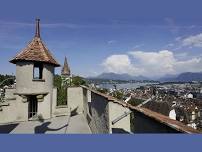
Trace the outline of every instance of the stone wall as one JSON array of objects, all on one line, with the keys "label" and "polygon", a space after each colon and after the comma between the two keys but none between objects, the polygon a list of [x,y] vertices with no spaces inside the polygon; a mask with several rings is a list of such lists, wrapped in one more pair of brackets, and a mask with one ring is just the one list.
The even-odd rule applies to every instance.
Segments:
[{"label": "stone wall", "polygon": [[132,111],[131,116],[131,128],[132,132],[137,133],[200,133],[200,132],[192,128],[187,126],[180,122],[169,118],[169,117],[156,112],[150,110],[146,108],[144,108],[129,106],[131,111]]},{"label": "stone wall", "polygon": [[89,124],[93,133],[109,133],[110,131],[109,113],[108,100],[104,97],[97,94],[91,92],[91,105],[89,110],[91,114],[90,113],[91,119]]},{"label": "stone wall", "polygon": [[[83,92],[82,94],[84,98],[80,97],[82,103],[80,104],[78,99],[76,103],[79,103],[81,108],[83,104],[83,112],[93,133],[132,133],[130,132],[137,133],[196,133],[197,131],[178,122],[173,120],[171,120],[167,117],[148,110],[142,108],[136,109],[136,108],[125,103],[117,100],[106,95],[90,89],[86,87],[83,87]],[[114,124],[111,122],[115,122]]]},{"label": "stone wall", "polygon": [[38,94],[46,92],[51,93],[52,93],[53,85],[54,67],[50,65],[46,64],[44,64],[43,73],[43,79],[41,80],[36,80],[38,81],[33,80],[33,66],[34,66],[32,62],[23,62],[16,64],[16,92],[19,93],[23,94],[24,93],[29,94],[38,93]]},{"label": "stone wall", "polygon": [[44,119],[48,119],[51,118],[51,113],[52,105],[51,107],[52,97],[52,93],[48,93],[50,94],[45,95],[43,99],[44,100],[39,102],[38,100],[38,110],[37,114],[42,116]]},{"label": "stone wall", "polygon": [[52,105],[52,117],[62,116],[66,115],[70,115],[70,110],[68,106],[68,105],[57,106],[57,88],[54,88],[53,90]]},{"label": "stone wall", "polygon": [[[186,126],[179,122],[174,120],[169,119],[168,117],[152,111],[148,109],[139,107],[135,107],[123,102],[117,100],[111,97],[106,95],[90,89],[86,87],[77,87],[73,88],[68,88],[68,106],[56,106],[57,90],[53,88],[52,98],[49,94],[45,96],[44,101],[40,102],[39,113],[45,111],[45,118],[52,114],[52,118],[53,117],[65,114],[70,114],[69,108],[71,108],[71,116],[81,113],[85,116],[88,123],[93,133],[130,133],[131,131],[135,133],[199,133],[198,131]],[[13,95],[8,95],[7,97],[11,96],[11,98],[1,105],[2,110],[0,112],[0,123],[5,123],[19,121],[28,121],[28,102],[24,101],[23,96],[13,94]],[[16,92],[14,90],[9,90],[9,94]],[[53,100],[52,102],[46,105],[49,101]],[[118,118],[122,118],[121,120],[117,119]],[[49,108],[49,104],[52,106]],[[44,105],[41,104],[44,102]],[[11,100],[16,99],[17,100]]]},{"label": "stone wall", "polygon": [[129,132],[130,132],[130,115],[127,116],[122,119],[116,123],[112,125],[112,121],[119,116],[121,116],[125,111],[129,111],[129,109],[124,107],[121,105],[110,101],[107,96],[102,95],[101,93],[90,90],[86,88],[83,88],[84,102],[83,101],[84,109],[84,115],[86,118],[90,127],[92,132],[95,133],[123,133],[123,131],[124,130],[125,131],[124,133]]},{"label": "stone wall", "polygon": [[134,112],[131,114],[132,119],[131,124],[132,132],[135,133],[180,133],[180,131],[177,131],[177,130],[170,127],[162,123],[160,123],[154,119],[151,118],[147,116],[142,113],[136,111],[132,111]]},{"label": "stone wall", "polygon": [[20,121],[24,121],[28,120],[28,103],[23,103],[22,100],[23,100],[22,97],[18,96],[19,95],[14,95],[15,91],[15,89],[7,89],[5,95],[5,101],[2,105],[1,107],[2,109],[0,112],[0,123],[7,123]]},{"label": "stone wall", "polygon": [[8,100],[16,100],[16,95],[13,94],[16,92],[16,89],[9,89],[11,88],[5,90],[5,98],[6,102]]},{"label": "stone wall", "polygon": [[71,111],[76,114],[83,113],[83,91],[81,87],[71,87],[67,89],[68,93],[67,91],[68,102],[67,105],[70,109],[71,107]]},{"label": "stone wall", "polygon": [[[145,108],[135,107],[123,102],[117,100],[111,97],[106,95],[90,89],[86,87],[83,87],[84,103],[84,114],[87,119],[93,133],[132,133],[130,132],[137,133],[199,133],[199,131],[185,125],[178,121],[170,119],[169,117],[163,115],[150,110]],[[113,121],[117,119],[119,121]],[[112,122],[117,122],[113,124]],[[120,120],[117,118],[121,118]]]},{"label": "stone wall", "polygon": [[[28,105],[27,96],[25,95],[20,95],[16,94],[15,95],[16,91],[15,89],[6,89],[5,96],[5,101],[0,107],[0,123],[20,122],[21,121],[28,121]],[[48,118],[64,115],[70,115],[70,111],[68,107],[66,106],[57,106],[57,90],[58,89],[54,88],[52,93],[47,94],[43,96],[42,94],[42,100],[38,100],[38,110],[37,114],[42,116],[43,119],[50,119]]]},{"label": "stone wall", "polygon": [[[129,133],[131,132],[130,123],[130,110],[127,108],[117,103],[111,102],[108,103],[109,107],[109,115],[110,129],[110,133]],[[121,117],[122,116],[124,117],[119,120],[119,118],[116,123],[112,124],[112,121],[116,120],[116,119]],[[126,115],[124,114],[127,113]]]}]

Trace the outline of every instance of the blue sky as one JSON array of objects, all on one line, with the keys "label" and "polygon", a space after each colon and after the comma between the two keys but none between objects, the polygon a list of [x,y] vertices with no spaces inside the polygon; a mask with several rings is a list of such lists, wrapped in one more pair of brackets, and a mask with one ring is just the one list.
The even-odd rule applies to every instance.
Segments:
[{"label": "blue sky", "polygon": [[[176,74],[189,71],[194,72],[200,72],[202,68],[202,20],[201,9],[202,3],[198,0],[192,0],[188,1],[180,0],[151,0],[119,0],[56,0],[58,1],[38,0],[33,1],[23,0],[14,1],[8,0],[1,0],[0,11],[0,73],[7,74],[15,73],[15,65],[8,62],[15,54],[25,47],[28,42],[34,37],[34,27],[35,17],[41,18],[41,36],[44,41],[57,60],[62,64],[66,55],[72,71],[72,73],[84,76],[93,76],[104,72],[127,73],[134,75],[142,75],[150,77],[159,77],[170,74]],[[57,68],[56,73],[60,72],[60,68]]]}]

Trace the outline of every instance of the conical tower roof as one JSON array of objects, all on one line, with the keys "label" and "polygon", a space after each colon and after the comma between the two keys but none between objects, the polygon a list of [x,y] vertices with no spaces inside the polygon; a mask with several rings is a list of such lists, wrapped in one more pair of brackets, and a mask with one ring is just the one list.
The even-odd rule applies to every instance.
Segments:
[{"label": "conical tower roof", "polygon": [[24,49],[11,60],[10,62],[16,64],[16,62],[25,61],[31,61],[42,62],[46,63],[51,64],[54,66],[60,66],[59,63],[55,60],[53,56],[45,45],[42,41],[40,35],[40,26],[39,24],[40,20],[38,19],[36,19],[36,32],[34,37],[30,43],[29,43],[25,49]]},{"label": "conical tower roof", "polygon": [[61,75],[68,76],[70,76],[70,70],[69,66],[67,62],[67,58],[65,57],[64,65],[61,72]]}]

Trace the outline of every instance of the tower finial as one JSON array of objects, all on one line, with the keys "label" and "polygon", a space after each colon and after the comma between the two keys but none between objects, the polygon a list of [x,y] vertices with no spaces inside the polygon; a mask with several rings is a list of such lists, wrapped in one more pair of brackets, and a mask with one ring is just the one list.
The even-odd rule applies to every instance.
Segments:
[{"label": "tower finial", "polygon": [[35,37],[41,38],[40,37],[40,19],[36,18],[36,28]]},{"label": "tower finial", "polygon": [[68,65],[67,64],[67,59],[65,55],[65,59],[64,64]]}]

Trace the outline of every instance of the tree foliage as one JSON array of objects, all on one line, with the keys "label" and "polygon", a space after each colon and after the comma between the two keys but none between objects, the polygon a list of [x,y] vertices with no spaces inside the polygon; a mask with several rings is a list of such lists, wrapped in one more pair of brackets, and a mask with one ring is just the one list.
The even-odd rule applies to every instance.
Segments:
[{"label": "tree foliage", "polygon": [[86,85],[87,84],[85,80],[83,80],[85,79],[79,76],[76,76],[72,78],[71,86],[75,86]]},{"label": "tree foliage", "polygon": [[67,103],[67,88],[72,86],[75,87],[82,85],[86,85],[86,80],[85,82],[84,78],[77,76],[70,78],[66,78],[62,76],[58,75],[55,75],[54,80],[54,87],[58,88],[57,89],[57,104],[60,105],[66,105]]},{"label": "tree foliage", "polygon": [[128,101],[128,103],[134,106],[136,106],[142,103],[143,102],[145,101],[142,99],[132,98],[132,99]]},{"label": "tree foliage", "polygon": [[[8,86],[14,84],[15,76],[9,75],[1,75],[0,73],[0,87],[7,85]],[[3,81],[3,85],[2,83]]]},{"label": "tree foliage", "polygon": [[110,91],[108,89],[104,88],[97,88],[96,90],[102,93],[106,94]]},{"label": "tree foliage", "polygon": [[62,81],[62,77],[58,75],[55,75],[54,78],[54,87],[58,88],[57,89],[57,105],[66,105],[67,103],[67,86],[61,84],[63,83]]},{"label": "tree foliage", "polygon": [[120,100],[123,100],[124,95],[121,91],[115,90],[117,91],[114,91],[111,95],[116,98]]}]

